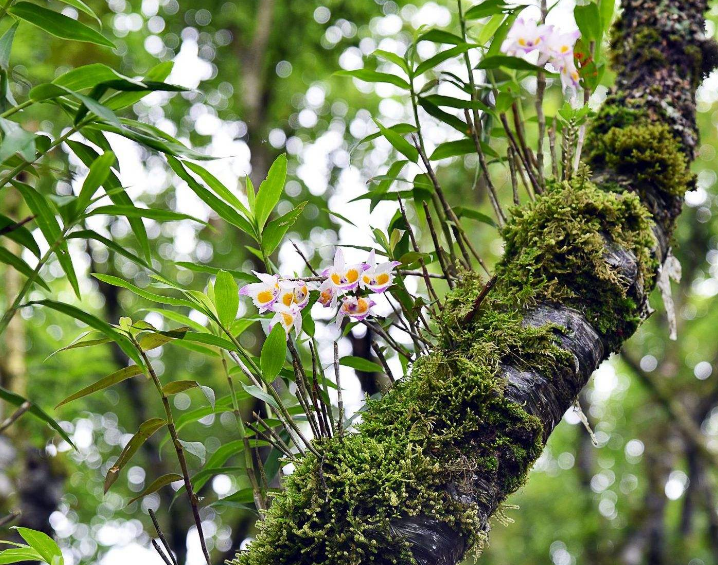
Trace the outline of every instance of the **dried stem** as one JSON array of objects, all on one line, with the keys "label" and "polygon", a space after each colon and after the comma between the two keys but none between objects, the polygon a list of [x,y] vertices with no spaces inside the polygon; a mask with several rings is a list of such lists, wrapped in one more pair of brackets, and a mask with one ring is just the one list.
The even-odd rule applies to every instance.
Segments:
[{"label": "dried stem", "polygon": [[551,157],[552,173],[555,179],[559,179],[559,167],[556,148],[556,140],[557,120],[554,116],[551,127],[548,133]]},{"label": "dried stem", "polygon": [[517,177],[514,152],[512,147],[508,146],[507,152],[511,183],[512,187],[513,201],[516,206],[520,205],[520,201],[519,197]]},{"label": "dried stem", "polygon": [[[537,166],[538,180],[543,188],[544,183],[544,141],[546,126],[545,113],[544,115],[543,106],[546,83],[546,77],[544,71],[542,70],[537,73],[536,108],[538,127],[537,156]],[[540,4],[541,14],[541,24],[545,23],[548,11],[546,0],[541,0]]]},{"label": "dried stem", "polygon": [[425,213],[429,230],[441,268],[445,276],[450,289],[453,289],[455,285],[452,279],[450,271],[446,262],[443,249],[441,248],[430,211],[426,202],[422,201],[422,203]]},{"label": "dried stem", "polygon": [[391,383],[395,383],[395,379],[391,370],[384,355],[379,346],[376,342],[372,341],[371,346],[372,349],[379,360],[385,372]]},{"label": "dried stem", "polygon": [[333,344],[335,377],[336,381],[338,397],[338,411],[339,409],[337,428],[337,432],[340,437],[343,436],[344,428],[343,430],[344,422],[344,407],[342,395],[342,391],[340,377],[338,344],[335,340]]},{"label": "dried stem", "polygon": [[25,401],[7,418],[0,424],[0,434],[2,433],[20,418],[32,405],[29,401]]},{"label": "dried stem", "polygon": [[151,508],[148,511],[156,531],[156,533],[171,560],[174,565],[178,565],[176,558],[171,550],[169,545],[163,532],[159,525],[158,521],[154,512]]}]

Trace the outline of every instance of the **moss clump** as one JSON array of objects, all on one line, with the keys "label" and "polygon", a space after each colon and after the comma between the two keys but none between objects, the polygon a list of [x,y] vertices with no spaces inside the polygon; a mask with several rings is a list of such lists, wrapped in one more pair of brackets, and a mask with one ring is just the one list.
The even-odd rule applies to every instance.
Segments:
[{"label": "moss clump", "polygon": [[622,174],[630,174],[638,183],[656,187],[667,194],[681,197],[692,183],[693,177],[689,170],[687,158],[680,149],[678,142],[667,125],[662,123],[643,123],[619,128],[613,128],[601,136],[596,138],[596,142],[592,148],[591,157],[594,162],[602,161],[609,167]]},{"label": "moss clump", "polygon": [[641,320],[642,308],[632,296],[630,285],[616,268],[605,261],[609,246],[616,246],[635,255],[639,266],[638,285],[648,285],[656,267],[650,251],[655,246],[649,214],[636,194],[606,192],[587,181],[585,172],[570,183],[552,184],[545,195],[529,208],[517,210],[512,221],[505,227],[506,255],[513,259],[502,264],[498,271],[499,280],[513,286],[535,288],[535,299],[558,302],[581,311],[612,349],[617,349],[624,340],[633,333]]},{"label": "moss clump", "polygon": [[[238,565],[414,564],[409,544],[395,534],[390,524],[401,517],[423,514],[450,525],[465,538],[468,547],[480,547],[483,539],[481,514],[489,514],[509,494],[520,487],[543,446],[543,423],[506,397],[501,365],[507,363],[522,371],[527,369],[558,378],[575,371],[575,358],[558,345],[559,328],[523,326],[526,310],[545,300],[562,301],[584,312],[609,341],[612,330],[624,335],[636,328],[640,307],[629,295],[629,284],[603,260],[608,241],[636,254],[645,279],[653,265],[647,251],[652,245],[650,222],[636,195],[605,193],[587,181],[584,174],[571,183],[554,183],[530,208],[518,210],[505,229],[506,258],[499,267],[497,282],[467,323],[484,284],[475,273],[466,273],[460,283],[447,297],[438,329],[442,332],[433,352],[416,361],[409,376],[399,382],[381,401],[370,401],[356,433],[315,443],[321,456],[308,455],[300,459],[293,474],[286,481],[286,490],[277,495],[249,551],[237,556]],[[477,483],[498,485],[495,499],[487,500]]]}]

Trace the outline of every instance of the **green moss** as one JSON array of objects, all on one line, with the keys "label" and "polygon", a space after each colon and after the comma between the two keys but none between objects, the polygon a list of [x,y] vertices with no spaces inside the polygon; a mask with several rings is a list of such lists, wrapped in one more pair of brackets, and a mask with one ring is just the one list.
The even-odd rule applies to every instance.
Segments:
[{"label": "green moss", "polygon": [[498,485],[501,498],[519,488],[542,449],[544,432],[541,422],[504,396],[505,383],[500,370],[502,362],[562,379],[563,372],[573,374],[575,359],[558,345],[559,327],[526,327],[521,323],[527,310],[540,302],[559,300],[585,313],[609,342],[617,344],[636,328],[641,309],[629,295],[628,284],[604,260],[607,240],[637,255],[642,276],[647,279],[654,266],[647,252],[653,244],[649,217],[635,195],[603,192],[587,181],[585,171],[571,183],[555,183],[530,207],[517,210],[505,229],[506,259],[498,268],[498,280],[470,321],[466,321],[484,284],[476,273],[465,273],[460,284],[447,297],[438,327],[442,331],[434,351],[416,361],[409,376],[401,380],[381,401],[369,401],[357,433],[315,443],[322,457],[307,455],[298,461],[295,472],[286,480],[286,491],[277,495],[249,552],[239,555],[236,563],[243,565],[414,564],[408,544],[393,534],[390,522],[408,515],[425,514],[448,524],[466,537],[469,547],[481,547],[484,535],[475,505],[462,504],[447,493],[448,484],[463,496],[477,496],[476,475]]}]

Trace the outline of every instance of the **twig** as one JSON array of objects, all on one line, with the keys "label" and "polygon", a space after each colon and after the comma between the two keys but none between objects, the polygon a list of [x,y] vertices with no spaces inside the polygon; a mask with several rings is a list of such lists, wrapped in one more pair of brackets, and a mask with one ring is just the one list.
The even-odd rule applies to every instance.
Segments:
[{"label": "twig", "polygon": [[551,160],[552,168],[552,173],[555,179],[559,180],[559,171],[557,154],[556,149],[556,137],[557,121],[554,116],[551,127],[548,133],[550,149]]},{"label": "twig", "polygon": [[518,191],[518,186],[516,170],[516,166],[514,160],[514,153],[513,148],[509,145],[507,150],[511,184],[512,186],[513,201],[516,206],[520,205],[520,201]]},{"label": "twig", "polygon": [[[584,122],[579,129],[576,150],[573,167],[575,173],[577,172],[580,164],[582,149],[584,143],[586,130],[586,123]],[[590,89],[583,87],[583,103],[584,107],[588,105],[590,98]],[[595,47],[595,42],[591,40],[589,47],[589,52],[592,57],[593,55]]]},{"label": "twig", "polygon": [[333,344],[335,377],[336,381],[338,397],[338,407],[339,413],[338,417],[337,432],[340,437],[343,436],[344,416],[344,407],[342,395],[342,391],[340,377],[338,344],[335,340]]},{"label": "twig", "polygon": [[292,239],[290,241],[296,251],[300,256],[303,260],[310,271],[316,278],[319,274],[312,266],[306,257],[296,243]]},{"label": "twig", "polygon": [[312,394],[313,402],[315,402],[321,414],[324,424],[329,436],[333,435],[332,414],[332,407],[326,403],[324,397],[320,394],[318,382],[319,373],[321,373],[326,385],[326,379],[321,364],[318,359],[317,352],[312,339],[309,344],[309,346],[312,357],[312,369],[313,373]]},{"label": "twig", "polygon": [[254,432],[256,436],[261,438],[283,454],[284,456],[289,458],[293,458],[291,451],[286,450],[284,447],[275,440],[274,436],[265,434],[257,425],[248,422],[247,427]]},{"label": "twig", "polygon": [[286,455],[292,459],[296,459],[295,455],[291,451],[290,447],[284,441],[279,434],[276,433],[260,415],[253,411],[253,416],[267,431],[281,447],[281,449]]},{"label": "twig", "polygon": [[505,224],[506,218],[499,201],[497,193],[489,174],[487,162],[483,151],[480,144],[479,136],[476,125],[472,120],[470,111],[466,108],[464,112],[466,120],[470,127],[472,140],[479,158],[481,174],[486,184],[488,191],[489,199],[491,203],[499,225],[501,228]]},{"label": "twig", "polygon": [[0,229],[0,236],[5,235],[14,231],[18,229],[24,225],[35,219],[36,215],[31,215],[18,222],[8,225]]},{"label": "twig", "polygon": [[152,539],[151,542],[154,548],[166,565],[173,565],[173,562],[169,560],[169,559],[164,553],[155,539]]},{"label": "twig", "polygon": [[384,369],[387,376],[391,382],[391,383],[395,383],[395,379],[391,370],[389,367],[386,359],[378,344],[374,341],[372,341],[371,346],[372,349],[382,365]]},{"label": "twig", "polygon": [[199,513],[198,498],[194,491],[185,456],[184,449],[179,439],[176,429],[172,412],[168,398],[162,389],[162,385],[146,353],[133,337],[131,337],[133,344],[142,357],[152,380],[161,397],[166,417],[167,425],[176,453],[182,473],[187,494],[192,510],[193,515],[203,553],[208,565],[212,565],[203,532],[202,521]]},{"label": "twig", "polygon": [[440,265],[450,289],[453,289],[455,285],[452,279],[451,274],[446,261],[443,250],[439,244],[438,237],[429,208],[426,202],[422,200],[422,203],[425,213],[429,230]]},{"label": "twig", "polygon": [[295,375],[295,383],[297,386],[297,398],[305,412],[312,431],[316,437],[321,437],[323,434],[314,412],[310,406],[310,401],[307,385],[308,381],[298,352],[291,338],[287,342],[287,346],[292,356]]},{"label": "twig", "polygon": [[157,535],[161,541],[171,560],[174,565],[178,565],[176,558],[171,550],[169,545],[163,532],[159,525],[158,521],[154,512],[152,509],[148,509],[149,514],[154,525]]},{"label": "twig", "polygon": [[527,174],[533,188],[536,193],[540,193],[541,191],[537,181],[534,176],[531,166],[526,160],[524,155],[520,149],[516,139],[510,127],[505,113],[500,113],[500,120],[510,143],[513,147],[523,166],[523,168]]},{"label": "twig", "polygon": [[6,419],[0,425],[0,433],[2,433],[20,418],[32,405],[29,401],[25,401]]},{"label": "twig", "polygon": [[483,301],[486,296],[496,283],[497,277],[494,275],[484,286],[475,300],[471,310],[464,318],[464,323],[468,324],[473,320],[479,309]]},{"label": "twig", "polygon": [[[543,148],[546,126],[545,115],[543,109],[544,96],[546,85],[546,77],[544,71],[540,70],[537,74],[536,109],[538,125],[537,160],[537,169],[539,182],[543,188],[544,182],[544,152]],[[545,24],[548,11],[546,0],[541,0],[540,4],[541,16],[541,24]]]},{"label": "twig", "polygon": [[22,513],[20,510],[14,510],[7,515],[0,519],[0,527],[3,527],[8,524],[20,517]]}]

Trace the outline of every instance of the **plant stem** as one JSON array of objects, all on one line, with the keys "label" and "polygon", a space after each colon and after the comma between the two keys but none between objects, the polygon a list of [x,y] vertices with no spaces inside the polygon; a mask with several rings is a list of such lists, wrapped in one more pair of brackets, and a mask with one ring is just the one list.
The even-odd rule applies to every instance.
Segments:
[{"label": "plant stem", "polygon": [[172,439],[181,469],[188,498],[190,502],[202,549],[207,565],[212,565],[210,557],[204,537],[201,518],[199,514],[198,499],[193,487],[185,456],[184,449],[179,439],[168,397],[164,392],[160,381],[147,355],[133,336],[130,336],[134,346],[140,354],[154,384],[161,397],[166,417],[168,430]]}]

